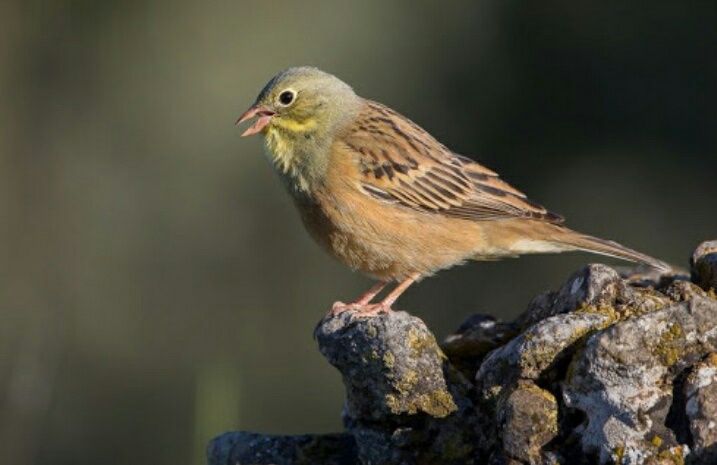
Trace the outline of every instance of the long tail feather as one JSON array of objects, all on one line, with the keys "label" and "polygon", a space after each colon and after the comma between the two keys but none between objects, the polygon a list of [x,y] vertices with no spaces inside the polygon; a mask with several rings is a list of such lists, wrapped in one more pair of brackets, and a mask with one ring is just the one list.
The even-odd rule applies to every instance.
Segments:
[{"label": "long tail feather", "polygon": [[674,268],[667,263],[626,247],[616,242],[603,239],[579,233],[567,229],[565,234],[560,238],[560,243],[570,246],[577,250],[586,251],[634,262],[643,263],[662,271],[672,271]]}]

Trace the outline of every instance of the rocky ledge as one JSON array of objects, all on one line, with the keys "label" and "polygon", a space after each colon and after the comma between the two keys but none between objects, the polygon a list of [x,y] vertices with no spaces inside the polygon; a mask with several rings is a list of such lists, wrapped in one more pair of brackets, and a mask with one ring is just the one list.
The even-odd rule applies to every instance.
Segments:
[{"label": "rocky ledge", "polygon": [[348,312],[321,320],[315,332],[321,353],[341,372],[347,393],[343,416],[346,432],[326,435],[273,436],[242,432],[229,432],[211,441],[208,451],[210,465],[273,465],[552,464],[717,464],[717,241],[702,243],[691,259],[692,276],[621,273],[603,265],[590,265],[574,274],[560,289],[537,296],[514,322],[501,322],[484,315],[473,315],[440,345],[421,320],[402,311],[365,317]]}]

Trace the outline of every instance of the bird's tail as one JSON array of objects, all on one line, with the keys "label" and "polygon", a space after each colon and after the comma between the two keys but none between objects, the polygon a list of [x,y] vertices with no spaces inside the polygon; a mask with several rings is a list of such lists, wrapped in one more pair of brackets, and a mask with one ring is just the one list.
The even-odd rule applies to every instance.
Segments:
[{"label": "bird's tail", "polygon": [[566,228],[560,228],[563,230],[561,234],[557,235],[557,243],[564,246],[568,246],[572,250],[577,250],[590,252],[634,262],[642,263],[659,270],[668,272],[675,269],[667,263],[626,247],[616,242],[599,238],[576,232]]}]

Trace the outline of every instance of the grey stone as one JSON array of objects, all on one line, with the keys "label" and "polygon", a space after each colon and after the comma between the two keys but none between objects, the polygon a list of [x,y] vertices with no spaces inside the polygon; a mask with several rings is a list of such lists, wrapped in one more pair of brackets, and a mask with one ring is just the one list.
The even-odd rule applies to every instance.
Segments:
[{"label": "grey stone", "polygon": [[527,309],[517,320],[518,326],[525,328],[548,317],[555,315],[572,311],[582,307],[593,306],[597,307],[606,306],[612,306],[619,295],[622,295],[629,291],[617,272],[613,269],[601,264],[591,264],[573,274],[557,292],[547,292],[539,295],[530,303]]},{"label": "grey stone", "polygon": [[717,240],[703,242],[699,245],[691,257],[691,266],[692,280],[701,287],[706,290],[712,289],[713,291],[717,289]]},{"label": "grey stone", "polygon": [[695,297],[708,298],[709,294],[692,282],[681,280],[677,280],[668,285],[662,292],[674,302],[679,302],[688,301],[694,299]]},{"label": "grey stone", "polygon": [[529,381],[522,381],[506,396],[499,409],[498,424],[498,429],[502,438],[503,450],[507,456],[526,462],[536,464],[541,462],[541,451],[544,446],[557,436],[558,430],[558,405],[554,395]]},{"label": "grey stone", "polygon": [[445,417],[458,410],[455,399],[449,391],[444,371],[445,357],[432,334],[421,320],[404,312],[397,311],[368,317],[351,312],[344,312],[335,316],[327,316],[318,326],[315,333],[321,353],[341,372],[347,393],[347,412],[352,417],[375,421],[402,414],[425,413],[434,417]]},{"label": "grey stone", "polygon": [[354,437],[347,434],[308,435],[284,436],[265,435],[247,432],[230,432],[222,435],[212,440],[207,449],[208,463],[212,465],[359,465]]},{"label": "grey stone", "polygon": [[522,328],[526,328],[535,323],[551,316],[586,309],[611,309],[623,316],[628,316],[635,313],[645,313],[668,304],[669,300],[663,295],[648,288],[631,286],[613,269],[603,264],[591,264],[573,274],[557,292],[549,292],[541,294],[532,301],[525,312],[515,322]]},{"label": "grey stone", "polygon": [[671,433],[664,425],[672,398],[672,378],[696,358],[715,348],[717,343],[717,302],[701,298],[697,298],[688,302],[675,303],[665,308],[620,322],[588,338],[584,349],[574,359],[564,386],[563,394],[566,405],[583,411],[588,419],[582,427],[581,442],[584,453],[597,453],[602,464],[620,458],[627,464],[638,464],[676,445]]},{"label": "grey stone", "polygon": [[609,314],[583,312],[577,313],[557,314],[535,324],[505,345],[491,352],[482,364],[476,376],[476,383],[483,400],[495,399],[502,391],[521,379],[535,380],[562,357],[567,356],[571,347],[588,333],[606,327],[612,320]]},{"label": "grey stone", "polygon": [[515,324],[498,321],[493,317],[486,315],[475,314],[464,321],[454,334],[448,335],[441,346],[448,357],[452,365],[459,369],[467,378],[473,378],[477,370],[487,353],[509,341],[517,335],[517,328]]},{"label": "grey stone", "polygon": [[717,353],[711,353],[692,369],[684,385],[684,392],[686,400],[686,413],[693,442],[692,450],[693,454],[690,458],[696,463],[717,463]]},{"label": "grey stone", "polygon": [[347,394],[344,416],[346,427],[357,439],[359,460],[364,464],[472,464],[478,452],[478,436],[480,432],[473,404],[469,397],[470,383],[449,363],[432,334],[421,320],[404,312],[397,311],[364,317],[350,311],[324,318],[317,327],[315,333],[321,353],[341,372]]}]

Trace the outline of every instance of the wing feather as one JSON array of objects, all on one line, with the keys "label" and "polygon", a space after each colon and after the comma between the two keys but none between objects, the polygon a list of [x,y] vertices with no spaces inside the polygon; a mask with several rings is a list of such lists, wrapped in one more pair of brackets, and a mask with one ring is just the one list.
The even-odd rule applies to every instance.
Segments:
[{"label": "wing feather", "polygon": [[371,101],[366,101],[366,106],[350,129],[338,141],[353,155],[361,175],[360,184],[365,193],[383,201],[399,204],[409,208],[460,218],[478,221],[511,218],[530,218],[556,223],[562,222],[562,217],[527,199],[524,194],[499,178],[497,174],[467,157],[453,153],[416,124],[385,106]]}]

